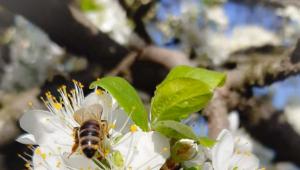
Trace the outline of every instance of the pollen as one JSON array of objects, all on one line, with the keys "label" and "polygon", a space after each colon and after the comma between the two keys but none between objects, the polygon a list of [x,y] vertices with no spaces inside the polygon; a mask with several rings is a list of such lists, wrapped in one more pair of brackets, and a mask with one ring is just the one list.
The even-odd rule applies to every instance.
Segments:
[{"label": "pollen", "polygon": [[116,126],[116,124],[114,123],[110,124],[109,123],[109,128],[112,129],[114,129]]},{"label": "pollen", "polygon": [[35,151],[35,152],[37,155],[41,155],[41,151],[40,148],[37,148]]},{"label": "pollen", "polygon": [[106,157],[110,152],[110,150],[109,149],[105,149],[104,152],[104,156]]},{"label": "pollen", "polygon": [[98,95],[99,95],[103,94],[102,90],[98,89],[94,92]]},{"label": "pollen", "polygon": [[163,152],[167,152],[169,149],[166,147],[164,147],[163,150]]},{"label": "pollen", "polygon": [[59,161],[57,161],[56,166],[58,168],[60,168],[61,164],[61,162]]},{"label": "pollen", "polygon": [[47,156],[45,153],[43,153],[39,156],[41,156],[43,160],[46,160]]},{"label": "pollen", "polygon": [[138,127],[134,124],[130,126],[130,130],[132,133],[137,131],[138,129]]},{"label": "pollen", "polygon": [[58,110],[62,109],[62,105],[60,103],[56,102],[57,103],[53,103],[54,108]]},{"label": "pollen", "polygon": [[33,104],[30,100],[30,102],[28,102],[28,106],[31,107],[33,106]]},{"label": "pollen", "polygon": [[30,163],[27,162],[27,164],[26,162],[24,166],[29,169],[31,168]]},{"label": "pollen", "polygon": [[264,168],[260,168],[259,170],[266,170],[266,168],[262,167]]}]

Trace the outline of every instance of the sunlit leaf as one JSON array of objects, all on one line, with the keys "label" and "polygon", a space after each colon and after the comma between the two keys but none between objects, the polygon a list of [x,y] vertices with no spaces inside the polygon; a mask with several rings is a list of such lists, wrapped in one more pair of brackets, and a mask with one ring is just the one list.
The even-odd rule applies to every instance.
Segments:
[{"label": "sunlit leaf", "polygon": [[201,145],[205,147],[211,148],[212,147],[216,144],[216,140],[211,139],[207,137],[201,137],[198,139],[198,143]]},{"label": "sunlit leaf", "polygon": [[176,139],[181,139],[185,138],[190,139],[197,140],[197,136],[196,135],[190,127],[182,123],[175,121],[170,120],[166,120],[164,121],[160,121],[154,124],[153,126],[154,130],[159,132],[163,134],[168,137]]},{"label": "sunlit leaf", "polygon": [[89,11],[94,11],[101,10],[103,7],[99,4],[97,4],[95,0],[80,0],[80,6],[81,10],[86,12]]},{"label": "sunlit leaf", "polygon": [[204,107],[212,97],[212,92],[207,84],[199,80],[188,78],[179,78],[173,79],[168,81],[161,85],[156,89],[154,97],[152,99],[151,105],[152,123],[160,120],[180,120],[187,117],[192,113],[198,111]]},{"label": "sunlit leaf", "polygon": [[200,80],[205,83],[212,89],[223,85],[226,79],[226,75],[224,73],[213,71],[208,70],[200,68],[195,68],[187,66],[178,66],[174,68],[173,68],[167,76],[165,80],[164,80],[162,84],[163,84],[171,80],[178,78],[183,78],[183,77],[187,78],[191,78],[195,79]]},{"label": "sunlit leaf", "polygon": [[140,98],[134,88],[125,80],[119,77],[105,77],[101,79],[94,82],[90,85],[90,88],[94,88],[98,86],[104,89],[110,93],[117,101],[118,103],[125,111],[131,118],[135,123],[137,125],[142,129],[146,131],[147,129],[148,131],[148,115],[146,110]]}]

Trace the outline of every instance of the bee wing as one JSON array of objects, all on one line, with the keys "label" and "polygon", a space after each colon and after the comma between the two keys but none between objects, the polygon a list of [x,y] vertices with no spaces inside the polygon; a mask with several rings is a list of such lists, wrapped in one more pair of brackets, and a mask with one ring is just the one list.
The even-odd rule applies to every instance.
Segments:
[{"label": "bee wing", "polygon": [[101,121],[101,117],[103,110],[102,106],[99,104],[94,104],[87,107],[82,108],[76,111],[73,116],[75,121],[80,124],[81,124],[85,121],[90,120],[96,120]]}]

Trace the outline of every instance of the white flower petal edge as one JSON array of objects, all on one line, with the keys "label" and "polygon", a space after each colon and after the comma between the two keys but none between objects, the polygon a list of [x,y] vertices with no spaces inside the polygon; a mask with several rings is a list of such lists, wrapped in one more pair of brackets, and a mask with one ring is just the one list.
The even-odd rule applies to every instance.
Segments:
[{"label": "white flower petal edge", "polygon": [[139,131],[135,132],[130,132],[124,135],[120,142],[111,148],[119,151],[122,155],[125,162],[124,168],[144,170],[149,170],[147,169],[155,170],[159,170],[165,162],[170,155],[170,150],[169,139],[163,136],[156,132],[144,132]]},{"label": "white flower petal edge", "polygon": [[224,130],[218,135],[217,139],[218,143],[212,148],[212,162],[214,170],[227,170],[229,166],[229,161],[234,151],[234,141],[233,137],[229,131],[228,130]]},{"label": "white flower petal edge", "polygon": [[236,140],[234,140],[233,136],[229,130],[223,129],[217,138],[218,143],[212,148],[212,165],[214,170],[231,170],[235,168],[237,168],[243,170],[254,170],[259,168],[259,161],[257,157],[253,154],[252,154],[250,149],[251,149],[249,142],[239,138]]},{"label": "white flower petal edge", "polygon": [[20,136],[16,139],[17,142],[28,145],[35,145],[37,144],[35,138],[32,134],[24,134]]},{"label": "white flower petal edge", "polygon": [[[49,112],[44,111],[40,110],[32,110],[27,112],[21,117],[20,122],[20,126],[26,131],[33,136],[35,140],[35,144],[37,144],[40,146],[47,146],[52,149],[54,150],[61,147],[66,145],[71,146],[73,143],[72,129],[71,128],[64,125],[58,118],[54,116]],[[20,142],[26,144],[28,144],[23,141]],[[30,144],[32,143],[27,143]]]}]

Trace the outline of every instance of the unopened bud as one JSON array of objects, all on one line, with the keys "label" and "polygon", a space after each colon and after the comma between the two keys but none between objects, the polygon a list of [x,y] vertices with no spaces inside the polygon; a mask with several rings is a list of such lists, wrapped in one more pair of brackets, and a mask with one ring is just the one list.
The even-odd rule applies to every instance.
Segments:
[{"label": "unopened bud", "polygon": [[186,139],[182,139],[178,141],[173,145],[173,146],[171,150],[172,159],[177,162],[181,162],[193,159],[197,154],[198,150],[198,147],[194,140]]}]

